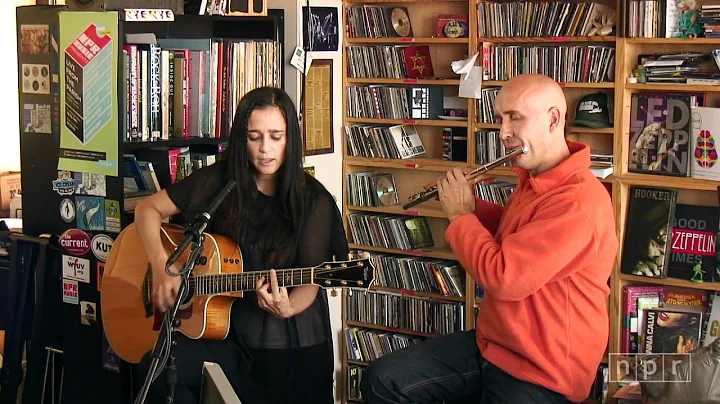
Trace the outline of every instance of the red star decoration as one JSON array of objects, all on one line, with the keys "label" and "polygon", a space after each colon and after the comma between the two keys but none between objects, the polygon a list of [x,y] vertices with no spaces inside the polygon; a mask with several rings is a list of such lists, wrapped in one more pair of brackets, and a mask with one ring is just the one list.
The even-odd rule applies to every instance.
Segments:
[{"label": "red star decoration", "polygon": [[428,68],[427,67],[424,61],[424,56],[419,55],[419,51],[416,51],[416,55],[414,56],[410,56],[410,57],[413,61],[413,65],[412,70],[416,70],[420,72],[420,74],[423,74],[424,70]]}]

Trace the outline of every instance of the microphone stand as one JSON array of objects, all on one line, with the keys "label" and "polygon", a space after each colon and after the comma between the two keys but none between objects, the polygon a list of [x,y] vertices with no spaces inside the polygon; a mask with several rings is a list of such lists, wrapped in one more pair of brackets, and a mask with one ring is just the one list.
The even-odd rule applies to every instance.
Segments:
[{"label": "microphone stand", "polygon": [[[185,236],[175,249],[166,262],[165,271],[169,276],[181,276],[181,283],[176,297],[172,306],[165,314],[157,340],[150,355],[152,359],[145,381],[133,404],[144,404],[150,387],[150,386],[163,370],[166,370],[167,395],[165,403],[170,404],[174,403],[177,378],[177,370],[172,350],[177,344],[173,337],[181,321],[176,317],[178,309],[188,296],[190,276],[198,260],[203,249],[204,239],[204,231],[214,212],[236,184],[236,180],[231,180],[214,200],[206,211],[196,216],[193,221],[184,231]],[[191,242],[192,244],[191,251],[180,272],[172,271],[171,266]]]}]

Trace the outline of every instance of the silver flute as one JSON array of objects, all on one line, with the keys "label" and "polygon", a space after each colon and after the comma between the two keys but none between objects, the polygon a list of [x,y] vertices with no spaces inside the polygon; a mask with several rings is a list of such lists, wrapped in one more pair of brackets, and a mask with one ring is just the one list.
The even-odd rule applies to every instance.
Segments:
[{"label": "silver flute", "polygon": [[[482,166],[478,167],[467,173],[465,175],[471,185],[472,185],[479,181],[479,175],[483,174],[488,171],[508,161],[521,153],[525,153],[529,150],[527,146],[522,146],[509,152],[504,156]],[[426,190],[410,196],[408,202],[401,206],[405,210],[433,198],[439,193],[436,185]]]}]

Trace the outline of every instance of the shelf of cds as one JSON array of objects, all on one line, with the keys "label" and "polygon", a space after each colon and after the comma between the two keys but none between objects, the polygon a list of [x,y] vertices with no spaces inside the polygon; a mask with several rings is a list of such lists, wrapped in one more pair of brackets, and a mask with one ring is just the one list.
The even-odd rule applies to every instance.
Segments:
[{"label": "shelf of cds", "polygon": [[[609,284],[610,339],[588,402],[614,402],[615,393],[632,385],[628,375],[612,372],[616,359],[643,353],[643,329],[651,317],[676,309],[690,311],[692,324],[683,349],[693,349],[713,341],[709,326],[718,315],[714,292],[720,290],[720,275],[714,269],[720,177],[714,129],[720,122],[720,51],[716,50],[720,1],[707,0],[695,11],[698,24],[683,28],[677,24],[684,10],[647,1],[648,11],[640,12],[638,3],[617,0],[577,2],[495,1],[344,1],[342,11],[345,25],[343,127],[343,212],[352,248],[371,252],[380,281],[367,295],[345,293],[343,312],[345,343],[343,347],[344,401],[361,401],[359,385],[364,367],[381,355],[453,329],[447,325],[471,330],[484,293],[469,277],[443,239],[448,222],[435,199],[406,209],[401,206],[450,168],[476,168],[506,154],[499,137],[500,126],[494,118],[494,101],[505,82],[520,73],[542,73],[555,79],[563,89],[568,104],[566,138],[590,145],[591,169],[605,186],[613,202],[620,249]],[[500,204],[506,204],[518,179],[506,164],[485,173],[473,189],[480,198]],[[436,301],[444,315],[443,329],[435,317],[418,325],[405,309]],[[456,74],[451,66],[474,56],[481,78],[470,91],[462,85],[467,77]],[[372,311],[378,304],[390,304],[405,315],[392,324]],[[649,240],[654,240],[659,262],[648,266]],[[666,195],[665,202],[640,201],[640,195]],[[646,353],[664,352],[660,343]],[[657,237],[645,233],[662,229]]]}]

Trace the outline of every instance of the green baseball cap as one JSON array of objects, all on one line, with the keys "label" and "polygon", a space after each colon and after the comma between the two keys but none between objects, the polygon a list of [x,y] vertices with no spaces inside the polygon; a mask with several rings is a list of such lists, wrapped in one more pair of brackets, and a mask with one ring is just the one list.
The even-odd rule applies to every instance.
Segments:
[{"label": "green baseball cap", "polygon": [[581,126],[595,128],[607,128],[613,126],[612,99],[606,92],[598,92],[584,96],[578,103],[574,120],[569,124],[572,126]]}]

